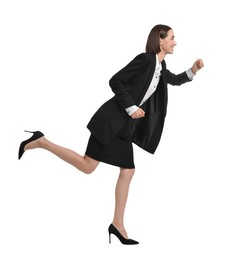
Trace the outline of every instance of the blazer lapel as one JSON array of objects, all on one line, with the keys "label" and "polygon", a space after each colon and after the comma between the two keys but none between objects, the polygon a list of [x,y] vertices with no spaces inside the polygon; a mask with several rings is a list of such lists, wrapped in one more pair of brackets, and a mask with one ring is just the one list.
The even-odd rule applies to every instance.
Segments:
[{"label": "blazer lapel", "polygon": [[[146,80],[145,86],[141,92],[137,100],[136,104],[139,106],[148,89],[150,85],[155,71],[156,63],[156,58],[154,59],[153,57],[153,61],[155,62],[151,62],[148,69],[143,76],[143,77],[147,79]],[[152,54],[150,53],[150,55],[154,55]],[[151,61],[151,56],[150,59]]]}]

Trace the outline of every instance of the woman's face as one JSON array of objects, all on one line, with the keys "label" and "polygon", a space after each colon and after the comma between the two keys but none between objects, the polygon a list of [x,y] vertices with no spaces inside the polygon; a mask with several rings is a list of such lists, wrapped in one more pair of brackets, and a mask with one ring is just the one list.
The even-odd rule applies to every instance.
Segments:
[{"label": "woman's face", "polygon": [[174,35],[173,30],[169,30],[167,33],[167,37],[165,39],[161,39],[160,37],[160,48],[163,53],[164,51],[164,54],[172,54],[174,50],[174,46],[176,46],[176,43],[174,39],[175,38]]}]

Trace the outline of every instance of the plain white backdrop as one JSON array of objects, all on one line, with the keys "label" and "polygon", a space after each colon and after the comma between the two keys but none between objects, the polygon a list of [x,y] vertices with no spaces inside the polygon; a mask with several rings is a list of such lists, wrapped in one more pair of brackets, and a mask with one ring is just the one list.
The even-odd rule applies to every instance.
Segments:
[{"label": "plain white backdrop", "polygon": [[[223,2],[218,0],[213,2],[184,1],[116,0],[112,1],[96,0],[77,1],[61,0],[20,1],[2,0],[0,4],[0,84],[1,88],[0,103],[1,118],[0,153],[0,260],[27,260],[116,259],[193,260],[226,259],[226,213],[225,204],[226,200],[225,133],[225,86],[224,77],[225,43]],[[125,217],[125,223],[129,236],[141,242],[138,246],[122,246],[115,237],[109,246],[107,229],[113,217],[114,203],[114,190],[118,175],[118,168],[102,163],[92,175],[86,176],[48,152],[36,149],[25,153],[21,161],[17,159],[19,145],[21,141],[30,137],[24,130],[40,130],[52,141],[84,154],[89,136],[86,126],[90,118],[99,106],[113,95],[108,83],[111,76],[124,66],[138,54],[144,51],[147,38],[151,28],[158,23],[167,24],[173,28],[177,45],[172,55],[166,57],[168,69],[175,73],[179,73],[189,68],[197,58],[202,58],[206,66],[197,74],[193,81],[182,86],[169,86],[169,99],[168,112],[162,138],[156,153],[152,156],[134,145],[136,173],[131,185]]]}]

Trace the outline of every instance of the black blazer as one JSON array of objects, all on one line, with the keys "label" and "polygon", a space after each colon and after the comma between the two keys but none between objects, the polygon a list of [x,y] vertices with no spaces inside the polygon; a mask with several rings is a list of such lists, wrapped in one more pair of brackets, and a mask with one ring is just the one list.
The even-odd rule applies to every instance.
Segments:
[{"label": "black blazer", "polygon": [[167,70],[165,60],[162,61],[162,69],[159,83],[157,88],[153,95],[144,103],[145,117],[140,119],[133,120],[124,109],[134,105],[139,106],[151,82],[155,70],[156,62],[156,55],[151,53],[142,53],[137,56],[127,65],[112,77],[109,82],[111,88],[115,95],[100,107],[92,117],[87,126],[91,133],[98,141],[104,145],[107,145],[121,129],[125,124],[132,120],[132,141],[139,146],[150,153],[154,153],[159,143],[164,125],[164,121],[167,110],[167,83],[174,85],[180,85],[191,80],[187,76],[186,72],[176,75]]}]

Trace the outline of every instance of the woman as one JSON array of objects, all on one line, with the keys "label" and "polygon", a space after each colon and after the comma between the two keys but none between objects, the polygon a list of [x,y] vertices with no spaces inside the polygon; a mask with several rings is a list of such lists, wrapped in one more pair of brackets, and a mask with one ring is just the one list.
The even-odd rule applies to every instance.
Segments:
[{"label": "woman", "polygon": [[121,168],[115,191],[115,210],[113,220],[108,229],[109,235],[109,243],[112,234],[116,235],[122,244],[138,244],[138,242],[128,238],[123,221],[130,183],[135,171],[132,142],[136,144],[145,150],[153,154],[158,146],[161,136],[167,109],[167,83],[174,85],[179,85],[191,81],[196,72],[204,66],[201,59],[196,60],[191,68],[185,72],[177,75],[173,74],[166,68],[166,64],[164,60],[167,54],[172,54],[176,44],[173,31],[169,26],[163,25],[156,25],[151,31],[147,40],[146,48],[146,52],[138,55],[126,66],[113,76],[110,80],[110,86],[115,95],[98,109],[91,119],[87,126],[91,133],[84,157],[73,151],[53,143],[46,139],[41,131],[30,132],[34,135],[27,140],[22,142],[19,149],[19,160],[27,149],[41,148],[46,149],[84,173],[89,174],[93,172],[101,161]]}]

